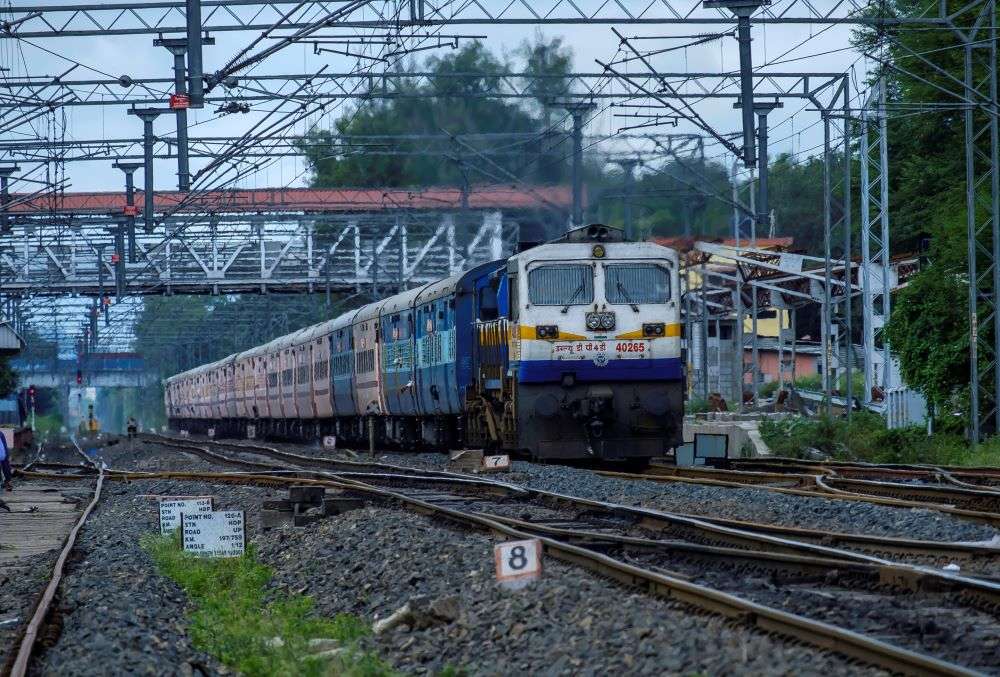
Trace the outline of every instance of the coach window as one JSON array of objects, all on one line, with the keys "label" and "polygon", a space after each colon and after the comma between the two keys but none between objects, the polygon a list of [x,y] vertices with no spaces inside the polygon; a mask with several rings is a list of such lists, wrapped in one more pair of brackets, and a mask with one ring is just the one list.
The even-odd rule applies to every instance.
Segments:
[{"label": "coach window", "polygon": [[586,305],[593,302],[594,295],[593,270],[587,265],[549,265],[535,268],[528,273],[528,281],[529,299],[532,304],[554,306]]},{"label": "coach window", "polygon": [[666,268],[653,264],[636,263],[608,265],[605,268],[605,293],[608,304],[664,304],[670,301],[670,276]]}]

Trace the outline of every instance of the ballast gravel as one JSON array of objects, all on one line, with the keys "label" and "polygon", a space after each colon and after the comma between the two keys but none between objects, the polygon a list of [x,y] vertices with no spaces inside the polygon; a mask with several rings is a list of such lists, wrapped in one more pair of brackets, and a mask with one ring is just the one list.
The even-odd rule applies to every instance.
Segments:
[{"label": "ballast gravel", "polygon": [[[1000,531],[986,525],[960,519],[932,510],[890,507],[861,501],[834,500],[788,495],[751,487],[741,488],[721,487],[679,482],[658,482],[607,477],[588,469],[514,461],[510,473],[487,475],[486,477],[537,489],[596,500],[708,517],[761,522],[786,526],[936,541],[987,541],[1000,537]],[[421,468],[446,469],[447,457],[441,454],[394,454],[379,454],[378,459],[384,462]]]},{"label": "ballast gravel", "polygon": [[35,603],[47,584],[57,555],[57,551],[51,551],[22,559],[14,563],[0,565],[0,673],[6,662],[12,661],[19,648],[19,640],[24,627],[29,621],[34,611]]},{"label": "ballast gravel", "polygon": [[323,520],[303,528],[284,527],[263,533],[259,542],[259,557],[277,571],[272,585],[276,592],[297,591],[314,597],[317,613],[328,616],[347,611],[370,621],[383,619],[421,595],[431,602],[447,602],[457,613],[425,629],[404,624],[368,640],[370,647],[404,673],[436,674],[450,667],[473,675],[744,674],[872,674],[872,670],[854,665],[834,656],[778,640],[631,590],[555,560],[544,560],[542,578],[519,591],[504,590],[495,580],[493,549],[496,541],[487,535],[453,530],[433,520],[390,509],[367,507]]}]

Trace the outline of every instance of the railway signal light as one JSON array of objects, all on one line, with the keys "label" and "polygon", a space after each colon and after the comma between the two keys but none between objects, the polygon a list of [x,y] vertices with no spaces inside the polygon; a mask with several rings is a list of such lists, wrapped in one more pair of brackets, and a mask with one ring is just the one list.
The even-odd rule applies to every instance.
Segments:
[{"label": "railway signal light", "polygon": [[78,369],[77,368],[76,375],[76,381],[77,385],[81,385],[83,380],[82,374],[82,370]]}]

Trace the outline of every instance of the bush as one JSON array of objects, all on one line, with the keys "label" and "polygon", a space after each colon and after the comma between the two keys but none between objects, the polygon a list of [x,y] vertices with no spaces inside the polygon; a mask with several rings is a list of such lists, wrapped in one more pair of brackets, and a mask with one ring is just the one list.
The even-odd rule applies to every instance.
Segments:
[{"label": "bush", "polygon": [[685,413],[688,414],[704,413],[709,411],[709,406],[706,400],[699,398],[696,398],[685,401]]},{"label": "bush", "polygon": [[813,419],[798,417],[776,421],[766,420],[761,423],[760,430],[762,437],[776,455],[803,459],[808,449],[814,448],[833,460],[860,461],[875,463],[947,465],[1000,465],[1000,438],[994,438],[976,448],[971,447],[961,436],[943,433],[928,436],[924,428],[916,426],[889,430],[881,417],[870,412],[855,412],[849,425],[845,419],[822,416]]}]

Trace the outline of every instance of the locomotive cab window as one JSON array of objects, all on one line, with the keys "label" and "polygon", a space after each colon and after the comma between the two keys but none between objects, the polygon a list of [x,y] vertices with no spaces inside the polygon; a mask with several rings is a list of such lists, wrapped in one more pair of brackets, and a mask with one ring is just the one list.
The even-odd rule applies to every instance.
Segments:
[{"label": "locomotive cab window", "polygon": [[667,269],[651,263],[608,264],[605,268],[605,293],[608,304],[664,304],[670,301],[670,275]]},{"label": "locomotive cab window", "polygon": [[594,296],[593,269],[586,265],[546,265],[535,268],[528,273],[528,289],[530,302],[535,305],[561,306],[584,305],[592,303]]}]

